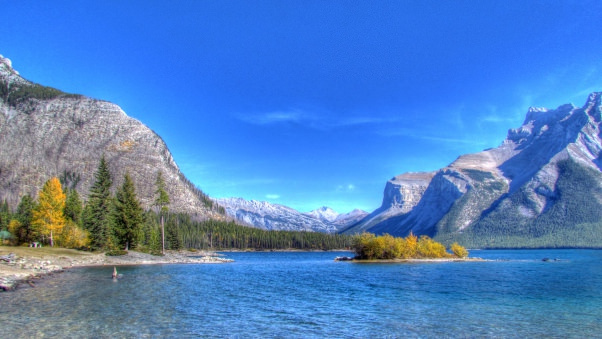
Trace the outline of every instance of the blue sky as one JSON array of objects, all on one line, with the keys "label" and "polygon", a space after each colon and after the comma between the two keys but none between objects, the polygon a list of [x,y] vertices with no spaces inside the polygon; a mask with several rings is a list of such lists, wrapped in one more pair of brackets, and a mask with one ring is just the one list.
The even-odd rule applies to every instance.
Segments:
[{"label": "blue sky", "polygon": [[564,103],[584,104],[588,93],[602,90],[602,1],[416,1],[172,1],[3,1],[0,16],[0,54],[12,59],[14,68],[29,80],[64,90],[114,102],[162,136],[180,167],[190,180],[212,197],[240,197],[283,204],[305,212],[325,205],[345,213],[357,207],[370,211],[380,206],[385,181],[406,171],[432,171],[447,165],[460,155],[500,145],[508,129],[520,126],[529,106],[556,107]]}]

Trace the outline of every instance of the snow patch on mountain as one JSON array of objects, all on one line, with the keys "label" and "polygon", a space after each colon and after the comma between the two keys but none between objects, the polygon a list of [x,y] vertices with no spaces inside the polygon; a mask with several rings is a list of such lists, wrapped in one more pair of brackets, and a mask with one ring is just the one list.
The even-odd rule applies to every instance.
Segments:
[{"label": "snow patch on mountain", "polygon": [[269,230],[306,231],[310,231],[328,233],[335,233],[351,224],[355,223],[367,215],[365,211],[355,210],[346,214],[341,214],[328,207],[322,207],[311,212],[303,213],[289,207],[283,205],[270,203],[265,201],[247,200],[240,198],[223,198],[214,200],[225,209],[227,214],[239,222],[248,226]]}]

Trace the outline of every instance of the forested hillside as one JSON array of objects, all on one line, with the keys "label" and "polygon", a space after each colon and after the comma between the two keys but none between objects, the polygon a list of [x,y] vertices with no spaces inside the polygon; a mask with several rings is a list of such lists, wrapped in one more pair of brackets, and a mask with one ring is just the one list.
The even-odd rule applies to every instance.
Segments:
[{"label": "forested hillside", "polygon": [[167,191],[171,197],[171,210],[188,213],[199,219],[214,218],[223,218],[224,211],[181,173],[164,141],[144,124],[126,115],[119,106],[105,101],[88,98],[81,95],[68,94],[56,89],[31,82],[23,78],[12,67],[11,61],[0,56],[0,201],[6,201],[13,210],[24,195],[35,196],[49,178],[57,176],[68,189],[76,189],[86,197],[92,188],[94,172],[100,158],[104,156],[108,167],[113,174],[117,187],[122,184],[127,172],[135,184],[141,204],[146,210],[153,205],[154,179],[159,171],[163,173]]},{"label": "forested hillside", "polygon": [[591,93],[582,107],[566,104],[555,109],[529,108],[522,127],[509,130],[506,138],[499,147],[460,156],[448,166],[432,173],[409,173],[396,176],[386,184],[382,206],[360,222],[345,231],[348,235],[365,231],[381,234],[388,233],[402,237],[410,233],[432,236],[437,240],[448,244],[455,241],[474,248],[513,247],[602,247],[602,93]]}]

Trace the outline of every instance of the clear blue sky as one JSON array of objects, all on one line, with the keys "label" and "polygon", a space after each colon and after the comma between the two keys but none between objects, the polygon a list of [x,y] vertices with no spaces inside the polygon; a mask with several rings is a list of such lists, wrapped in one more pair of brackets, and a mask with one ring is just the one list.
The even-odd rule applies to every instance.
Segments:
[{"label": "clear blue sky", "polygon": [[0,7],[0,51],[25,78],[48,86],[118,103],[129,116],[136,117],[164,138],[181,170],[210,196],[265,200],[307,211],[326,205],[344,213],[358,207],[370,211],[380,205],[385,181],[406,171],[432,171],[447,165],[460,155],[500,145],[508,129],[520,126],[529,106],[556,107],[569,101],[582,106],[589,92],[602,90],[602,1],[495,1],[491,0],[449,1],[253,1],[203,0],[177,1],[19,1],[3,1]]}]

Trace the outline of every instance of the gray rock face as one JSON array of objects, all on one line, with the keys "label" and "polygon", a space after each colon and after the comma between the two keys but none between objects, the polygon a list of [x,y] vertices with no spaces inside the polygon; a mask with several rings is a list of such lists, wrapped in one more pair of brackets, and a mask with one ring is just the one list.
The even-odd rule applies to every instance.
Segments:
[{"label": "gray rock face", "polygon": [[47,96],[36,94],[28,96],[23,95],[25,89],[31,92],[43,87],[23,79],[12,68],[9,60],[0,56],[0,84],[3,96],[0,101],[0,199],[6,199],[13,208],[18,204],[20,197],[26,194],[36,197],[44,182],[53,176],[65,178],[68,186],[76,188],[83,197],[87,196],[101,157],[104,153],[114,181],[113,187],[120,185],[126,172],[130,174],[136,185],[137,194],[144,207],[149,208],[154,200],[155,182],[158,171],[162,171],[171,203],[169,207],[172,211],[187,212],[201,218],[221,216],[207,204],[208,198],[181,173],[166,145],[159,136],[142,123],[126,115],[118,105],[75,95],[67,95],[56,90]]},{"label": "gray rock face", "polygon": [[[601,164],[601,93],[591,93],[583,109],[570,105],[563,105],[554,110],[539,108],[530,108],[521,127],[509,130],[506,140],[497,148],[461,156],[448,166],[434,173],[407,173],[396,177],[386,183],[382,206],[358,223],[346,229],[344,233],[356,233],[364,231],[405,236],[410,232],[432,236],[440,232],[461,232],[476,225],[491,212],[500,206],[527,219],[538,218],[559,199],[556,185],[559,179],[559,162],[568,159],[596,174],[602,183]],[[518,191],[527,199],[509,199]]]},{"label": "gray rock face", "polygon": [[355,210],[347,214],[339,214],[326,206],[308,213],[301,213],[291,208],[282,205],[269,203],[264,201],[247,200],[240,198],[224,198],[222,199],[215,199],[217,203],[225,208],[227,215],[246,225],[267,230],[310,231],[328,233],[336,233],[338,230],[358,221],[367,215],[365,211]]}]

